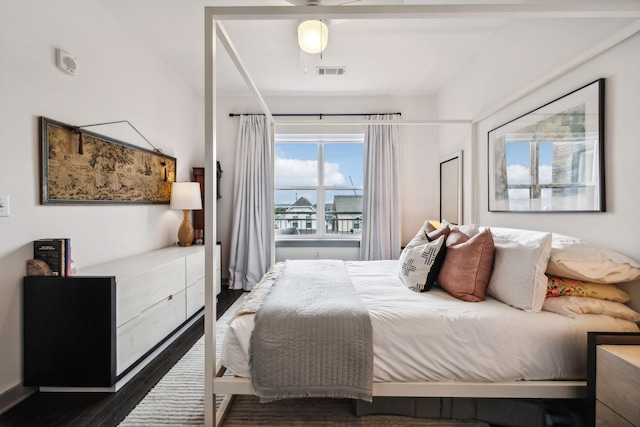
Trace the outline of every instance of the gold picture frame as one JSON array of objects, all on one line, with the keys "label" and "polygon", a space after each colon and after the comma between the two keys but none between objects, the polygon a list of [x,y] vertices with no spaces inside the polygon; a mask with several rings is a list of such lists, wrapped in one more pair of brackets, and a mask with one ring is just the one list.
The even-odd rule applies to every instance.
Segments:
[{"label": "gold picture frame", "polygon": [[40,121],[41,204],[170,204],[171,184],[176,179],[176,159],[157,151],[145,149],[74,126],[41,116]]}]

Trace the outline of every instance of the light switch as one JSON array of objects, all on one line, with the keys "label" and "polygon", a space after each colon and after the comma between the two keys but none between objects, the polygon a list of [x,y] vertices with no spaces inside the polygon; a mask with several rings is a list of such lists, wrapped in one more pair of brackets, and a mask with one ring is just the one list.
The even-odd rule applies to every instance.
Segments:
[{"label": "light switch", "polygon": [[0,217],[6,217],[10,216],[10,214],[9,195],[0,195]]}]

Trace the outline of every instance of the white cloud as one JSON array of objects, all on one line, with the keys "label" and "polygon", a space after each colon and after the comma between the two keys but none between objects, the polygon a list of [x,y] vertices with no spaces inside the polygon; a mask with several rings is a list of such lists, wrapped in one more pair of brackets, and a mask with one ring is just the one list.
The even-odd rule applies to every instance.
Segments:
[{"label": "white cloud", "polygon": [[339,170],[339,164],[329,162],[325,162],[324,175],[325,186],[340,185],[345,185],[345,178],[343,174]]},{"label": "white cloud", "polygon": [[[276,181],[278,186],[296,186],[317,185],[317,160],[309,160],[291,159],[276,157],[275,159]],[[339,164],[335,163],[325,162],[325,185],[343,185],[345,180],[344,176],[339,170]]]},{"label": "white cloud", "polygon": [[507,176],[508,184],[529,184],[529,168],[519,164],[515,164],[507,167]]},{"label": "white cloud", "polygon": [[552,166],[550,165],[540,165],[539,168],[539,183],[542,184],[551,184],[552,182]]},{"label": "white cloud", "polygon": [[[507,175],[509,184],[529,184],[530,180],[529,167],[518,164],[507,166]],[[539,165],[539,173],[538,182],[541,184],[548,184],[552,183],[552,165]]]},{"label": "white cloud", "polygon": [[317,185],[317,161],[312,160],[289,159],[277,157],[275,159],[276,182],[278,186],[308,185]]}]

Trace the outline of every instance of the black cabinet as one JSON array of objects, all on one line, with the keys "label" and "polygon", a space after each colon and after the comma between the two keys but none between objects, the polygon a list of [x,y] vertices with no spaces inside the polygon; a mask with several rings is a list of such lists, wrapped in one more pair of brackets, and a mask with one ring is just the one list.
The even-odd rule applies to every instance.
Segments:
[{"label": "black cabinet", "polygon": [[77,387],[110,387],[116,383],[116,285],[115,277],[58,277],[30,276],[24,278],[23,294],[24,360],[24,384],[28,386]]}]

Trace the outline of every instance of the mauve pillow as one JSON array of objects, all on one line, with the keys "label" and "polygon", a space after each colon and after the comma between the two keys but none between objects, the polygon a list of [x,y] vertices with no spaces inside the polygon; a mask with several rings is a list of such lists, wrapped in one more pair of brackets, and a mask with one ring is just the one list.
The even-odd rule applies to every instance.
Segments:
[{"label": "mauve pillow", "polygon": [[487,229],[471,237],[459,230],[453,228],[447,238],[447,253],[437,280],[437,284],[453,296],[465,301],[475,302],[484,300],[492,268],[495,249],[491,232]]},{"label": "mauve pillow", "polygon": [[437,239],[442,236],[444,236],[446,240],[450,232],[450,228],[446,225],[437,229],[427,231],[427,237],[429,241],[432,241]]},{"label": "mauve pillow", "polygon": [[445,241],[451,229],[448,224],[442,224],[438,229],[433,225],[430,220],[426,220],[423,225],[423,229],[429,241],[435,240],[441,236],[445,236]]},{"label": "mauve pillow", "polygon": [[423,229],[425,232],[426,233],[432,232],[437,230],[438,228],[435,227],[429,220],[425,220],[424,224],[423,225]]},{"label": "mauve pillow", "polygon": [[472,237],[479,233],[481,228],[476,224],[458,225],[454,225],[449,223],[445,220],[443,220],[440,227],[447,226],[451,229],[456,229],[462,232],[468,236]]}]

